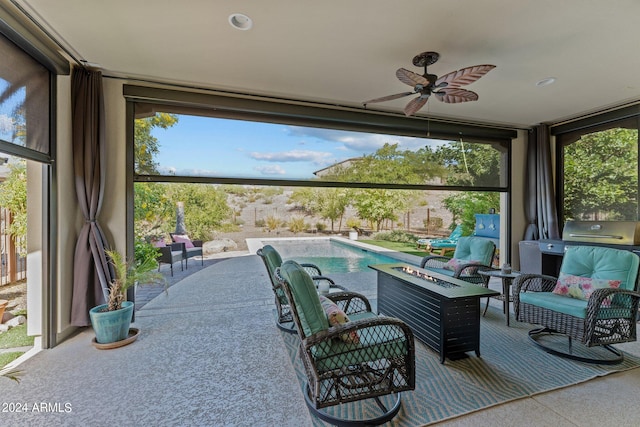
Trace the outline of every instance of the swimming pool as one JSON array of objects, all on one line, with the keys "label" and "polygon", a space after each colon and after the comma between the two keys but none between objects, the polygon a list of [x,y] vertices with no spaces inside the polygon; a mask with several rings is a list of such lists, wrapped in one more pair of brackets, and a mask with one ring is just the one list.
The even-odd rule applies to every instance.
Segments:
[{"label": "swimming pool", "polygon": [[293,259],[299,263],[312,263],[318,266],[323,274],[371,271],[367,265],[374,264],[395,263],[400,261],[399,259],[377,253],[352,245],[329,239],[303,239],[299,240],[263,240],[263,244],[273,246],[281,255],[284,260]]}]

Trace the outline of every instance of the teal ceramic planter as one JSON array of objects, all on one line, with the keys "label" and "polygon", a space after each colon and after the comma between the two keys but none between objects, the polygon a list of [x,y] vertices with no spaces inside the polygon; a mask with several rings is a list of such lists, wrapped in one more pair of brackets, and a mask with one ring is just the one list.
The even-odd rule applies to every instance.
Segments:
[{"label": "teal ceramic planter", "polygon": [[102,311],[107,305],[105,304],[92,308],[89,313],[91,322],[96,336],[96,342],[102,344],[112,343],[126,339],[128,336],[133,313],[134,303],[130,301],[126,301],[122,303],[122,308],[114,311]]}]

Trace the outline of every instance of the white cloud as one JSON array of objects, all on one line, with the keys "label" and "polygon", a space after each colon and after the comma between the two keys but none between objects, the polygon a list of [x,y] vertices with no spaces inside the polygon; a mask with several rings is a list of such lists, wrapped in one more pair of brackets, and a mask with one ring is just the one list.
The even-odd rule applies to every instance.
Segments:
[{"label": "white cloud", "polygon": [[254,170],[264,175],[282,175],[286,174],[286,172],[281,166],[277,165],[270,165],[266,166],[258,166],[254,167]]},{"label": "white cloud", "polygon": [[293,126],[287,126],[287,130],[290,135],[295,137],[316,139],[322,142],[330,142],[342,144],[346,150],[352,150],[364,154],[369,154],[374,152],[386,143],[391,144],[398,144],[400,149],[415,151],[427,145],[438,145],[443,143],[443,141],[424,138],[410,137],[405,137],[392,135],[368,133],[344,131]]},{"label": "white cloud", "polygon": [[4,114],[0,114],[0,135],[3,134],[8,134],[12,133],[13,129],[13,120],[8,116]]},{"label": "white cloud", "polygon": [[270,162],[311,162],[315,164],[324,164],[333,158],[333,154],[328,152],[323,152],[307,150],[290,150],[290,151],[266,153],[267,152],[253,152],[249,153],[249,157],[256,160],[260,160]]}]

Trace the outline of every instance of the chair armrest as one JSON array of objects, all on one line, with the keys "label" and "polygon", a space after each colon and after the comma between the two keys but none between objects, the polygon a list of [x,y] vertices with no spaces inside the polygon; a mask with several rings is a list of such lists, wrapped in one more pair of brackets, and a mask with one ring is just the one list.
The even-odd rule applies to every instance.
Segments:
[{"label": "chair armrest", "polygon": [[300,264],[307,273],[312,276],[322,276],[322,273],[320,269],[317,265],[310,263],[303,263],[301,264]]},{"label": "chair armrest", "polygon": [[519,319],[520,309],[519,297],[521,292],[551,292],[554,288],[558,279],[552,276],[536,274],[522,274],[514,279],[512,283],[513,290],[512,294],[514,311],[517,319]]},{"label": "chair armrest", "polygon": [[203,240],[192,240],[192,242],[195,248],[196,247],[203,247]]},{"label": "chair armrest", "polygon": [[[340,337],[351,332],[356,332],[360,337],[361,344],[353,345],[353,351],[360,352],[370,346],[362,343],[373,342],[373,346],[378,346],[385,343],[397,341],[399,338],[409,343],[409,350],[413,351],[414,344],[413,333],[407,324],[399,319],[385,316],[380,316],[367,319],[363,319],[346,323],[341,325],[331,327],[326,330],[310,336],[306,338],[302,341],[302,345],[308,352],[312,347],[334,339],[340,339]],[[366,339],[368,334],[375,334],[374,339]]]},{"label": "chair armrest", "polygon": [[[602,311],[602,312],[613,311],[617,312],[616,317],[632,317],[636,316],[640,299],[640,292],[633,291],[625,289],[613,288],[601,288],[593,291],[587,303],[587,318],[592,316],[597,317],[597,312]],[[614,297],[618,300],[617,304],[609,303]],[[625,316],[621,311],[629,311],[630,316]]]},{"label": "chair armrest", "polygon": [[513,295],[518,294],[521,292],[550,292],[554,289],[557,282],[557,278],[549,275],[531,274],[523,274],[513,279]]},{"label": "chair armrest", "polygon": [[338,285],[330,278],[326,276],[316,275],[311,276],[311,277],[314,282],[315,286],[316,284],[316,289],[318,289],[321,282],[328,282],[330,287],[331,288],[335,288],[343,290],[346,290],[346,288],[340,285]]},{"label": "chair armrest", "polygon": [[446,264],[451,258],[443,256],[426,256],[421,260],[420,267],[423,268],[443,268],[444,264]]},{"label": "chair armrest", "polygon": [[336,303],[340,309],[348,315],[351,314],[366,312],[372,312],[369,300],[364,295],[354,292],[344,291],[346,292],[336,292],[326,295],[326,297]]},{"label": "chair armrest", "polygon": [[175,243],[171,243],[168,247],[172,248],[171,249],[171,251],[180,251],[184,252],[186,249],[185,243],[183,242],[173,242]]}]

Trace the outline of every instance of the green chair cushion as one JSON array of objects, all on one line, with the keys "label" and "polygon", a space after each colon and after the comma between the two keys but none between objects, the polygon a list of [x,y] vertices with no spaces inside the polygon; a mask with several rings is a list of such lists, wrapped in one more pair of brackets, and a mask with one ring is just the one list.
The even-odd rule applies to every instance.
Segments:
[{"label": "green chair cushion", "polygon": [[486,266],[491,265],[495,249],[494,243],[490,240],[486,238],[476,237],[459,237],[457,245],[453,257],[458,260],[479,263]]},{"label": "green chair cushion", "polygon": [[305,336],[309,336],[329,328],[328,320],[319,298],[315,285],[311,277],[297,262],[290,260],[284,262],[280,268],[280,272],[290,285],[298,314]]},{"label": "green chair cushion", "polygon": [[[387,325],[382,325],[359,330],[359,344],[347,343],[338,339],[322,343],[311,350],[318,370],[325,371],[387,358],[391,359],[405,355],[407,351],[407,343],[403,333],[399,328]],[[352,321],[377,317],[374,313],[367,312],[349,315]]]},{"label": "green chair cushion", "polygon": [[560,272],[576,276],[587,277],[595,279],[617,280],[621,280],[620,289],[634,290],[636,286],[636,281],[640,262],[640,258],[634,252],[603,247],[585,246],[576,246],[570,248],[565,252]]},{"label": "green chair cushion", "polygon": [[521,292],[519,298],[521,303],[528,304],[573,316],[579,318],[586,318],[587,301],[568,297],[552,293],[553,292]]}]

